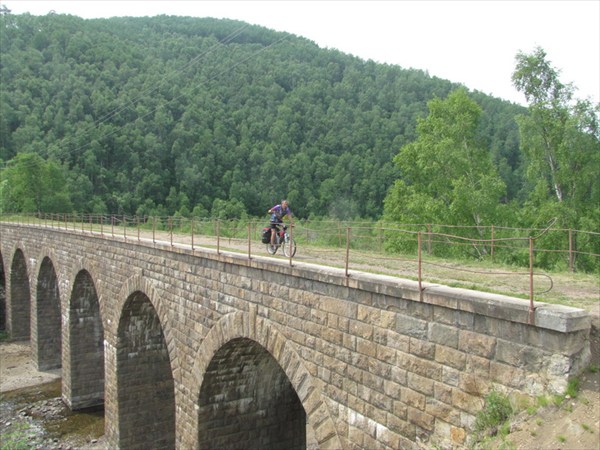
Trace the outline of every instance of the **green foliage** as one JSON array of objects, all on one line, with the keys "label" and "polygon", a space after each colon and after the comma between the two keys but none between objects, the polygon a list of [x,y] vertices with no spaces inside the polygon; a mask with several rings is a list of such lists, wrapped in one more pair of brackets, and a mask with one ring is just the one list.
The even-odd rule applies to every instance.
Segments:
[{"label": "green foliage", "polygon": [[215,199],[212,206],[211,217],[223,220],[236,219],[244,219],[248,217],[243,204],[238,200],[233,200],[227,201],[220,199]]},{"label": "green foliage", "polygon": [[[597,230],[600,223],[600,131],[599,121],[600,105],[592,105],[589,100],[573,100],[574,86],[562,84],[559,78],[559,71],[552,67],[544,50],[538,47],[532,54],[519,53],[513,79],[514,86],[523,93],[530,104],[528,114],[518,116],[521,144],[527,163],[527,176],[532,186],[522,212],[524,222],[532,224],[549,222],[552,218],[556,219],[559,227]],[[589,267],[591,261],[584,257],[581,265]]]},{"label": "green foliage", "polygon": [[0,450],[25,450],[31,448],[29,439],[30,433],[29,435],[30,426],[26,423],[19,423],[10,427],[8,431],[3,432],[0,438]]},{"label": "green foliage", "polygon": [[[596,231],[600,223],[600,174],[599,105],[573,99],[573,87],[562,84],[540,48],[531,55],[518,54],[513,81],[531,103],[528,110],[417,71],[362,60],[334,50],[321,49],[308,40],[231,20],[174,17],[86,19],[57,14],[38,16],[0,13],[1,66],[0,71],[0,209],[9,212],[71,212],[142,216],[213,217],[225,220],[264,216],[265,210],[286,196],[297,218],[368,219],[418,224],[402,234],[383,232],[384,244],[389,251],[416,251],[417,231],[426,232],[429,223],[472,227],[451,232],[470,239],[484,239],[486,225],[545,229],[552,222],[556,228]],[[536,254],[536,267],[600,271],[600,238],[576,232],[571,243],[576,260],[570,261],[558,252]],[[491,250],[487,243],[433,246],[433,256],[487,258]],[[495,259],[513,264],[528,265],[528,248],[513,250],[495,249]],[[544,233],[537,242],[539,248],[565,248],[565,233]],[[331,233],[323,241],[340,240]]]},{"label": "green foliage", "polygon": [[485,406],[476,416],[474,429],[478,434],[492,428],[498,428],[510,418],[514,412],[510,400],[507,396],[495,391],[493,391],[484,397]]},{"label": "green foliage", "polygon": [[567,387],[565,391],[565,395],[570,397],[571,398],[576,398],[578,395],[580,386],[580,382],[579,378],[574,378],[568,381]]},{"label": "green foliage", "polygon": [[34,153],[19,153],[6,167],[0,171],[1,192],[0,212],[71,212],[72,208],[66,180],[60,167],[54,161],[45,161],[38,155]]},{"label": "green foliage", "polygon": [[[297,217],[380,218],[386,192],[400,175],[392,160],[398,149],[415,138],[416,119],[426,114],[426,102],[435,96],[446,96],[456,85],[418,71],[366,61],[333,50],[321,49],[308,40],[235,21],[176,17],[85,19],[57,14],[39,16],[6,14],[0,17],[2,64],[0,71],[0,160],[10,161],[19,153],[35,153],[64,167],[74,210],[82,212],[139,215],[191,214],[196,207],[202,216],[212,211],[216,199],[242,204],[249,215],[257,216],[286,196]],[[517,129],[513,116],[524,109],[487,96],[479,95],[485,117],[476,133],[503,166],[502,175],[520,187]],[[218,214],[225,213],[217,201]]]},{"label": "green foliage", "polygon": [[[417,140],[402,147],[394,160],[402,176],[394,184],[385,200],[384,217],[387,221],[396,221],[402,223],[442,223],[452,225],[471,225],[478,226],[491,223],[498,223],[501,200],[505,193],[505,186],[493,167],[491,156],[487,150],[478,146],[477,129],[482,110],[462,89],[450,93],[445,100],[437,98],[428,103],[430,112],[427,118],[418,120],[417,130],[418,136]],[[388,246],[402,247],[402,244],[388,242]]]},{"label": "green foliage", "polygon": [[463,89],[451,92],[445,101],[437,98],[428,103],[430,112],[427,118],[418,121],[417,130],[419,136],[416,141],[402,147],[395,160],[402,177],[395,184],[385,202],[385,218],[391,221],[397,220],[402,223],[436,223],[470,225],[479,225],[487,223],[495,223],[497,207],[505,192],[504,184],[495,172],[489,152],[478,145],[476,135],[481,109]]}]

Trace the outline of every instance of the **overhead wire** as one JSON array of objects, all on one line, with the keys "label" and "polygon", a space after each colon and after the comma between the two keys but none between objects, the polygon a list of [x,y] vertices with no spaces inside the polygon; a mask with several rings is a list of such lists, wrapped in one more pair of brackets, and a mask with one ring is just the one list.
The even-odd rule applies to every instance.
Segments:
[{"label": "overhead wire", "polygon": [[[206,51],[193,58],[174,74],[164,78],[157,86],[147,89],[131,100],[124,105],[118,107],[96,120],[88,128],[84,130],[84,133],[88,133],[99,126],[144,98],[149,94],[159,89],[164,83],[168,79],[173,77],[187,69],[219,48],[231,42],[251,25],[245,24],[237,29]],[[246,62],[254,58],[261,53],[278,44],[287,39],[287,35],[262,48],[248,56],[205,80],[203,83],[210,82]],[[141,119],[155,112],[162,107],[167,106],[163,104],[136,118]],[[119,130],[113,130],[100,136],[97,140],[102,140],[116,133]],[[91,144],[87,143],[74,148],[68,153],[73,154]],[[68,136],[55,145],[67,145],[70,139],[74,139],[74,136]],[[168,101],[167,104],[184,96],[184,93]],[[2,163],[5,168],[14,161],[10,160]],[[25,168],[34,167],[34,165],[25,165],[20,166]]]},{"label": "overhead wire", "polygon": [[[85,129],[82,133],[87,133],[99,127],[99,126],[136,103],[143,98],[154,91],[158,90],[166,80],[179,74],[190,67],[195,63],[210,54],[217,49],[229,43],[243,32],[250,24],[244,24],[243,26],[235,30],[223,39],[215,44],[205,52],[200,54],[193,58],[186,64],[169,77],[163,77],[163,81],[154,87],[146,89],[141,92],[135,97],[124,105],[118,107],[96,120]],[[68,145],[70,140],[75,138],[71,136],[66,136],[55,145]],[[70,153],[75,153],[86,146],[80,146],[73,149]],[[2,164],[6,167],[13,161],[7,161]],[[22,167],[28,168],[33,166],[22,165]],[[103,135],[100,139],[107,137]],[[109,133],[108,136],[115,133]]]},{"label": "overhead wire", "polygon": [[146,95],[158,90],[159,88],[167,79],[179,74],[190,67],[194,64],[220,47],[227,44],[240,35],[243,30],[249,26],[249,24],[245,24],[245,25],[236,30],[222,40],[215,44],[205,52],[200,54],[193,58],[179,70],[169,77],[163,77],[166,79],[155,87],[143,90],[138,96],[129,101],[124,105],[106,114],[97,120],[99,125],[131,106],[135,105],[139,100],[146,97]]},{"label": "overhead wire", "polygon": [[[284,37],[279,40],[267,46],[262,48],[258,51],[252,54],[246,58],[234,64],[226,69],[207,79],[207,81],[212,81],[222,75],[228,72],[238,66],[248,61],[260,53],[277,44],[286,39],[286,37]],[[154,113],[166,105],[160,105],[155,108],[142,115],[137,117],[137,119],[142,119]],[[112,135],[116,133],[119,130],[114,130],[99,137],[103,139]],[[167,102],[167,104],[184,96],[186,94],[180,94]],[[85,147],[85,145],[77,148],[73,151],[77,151]]]}]

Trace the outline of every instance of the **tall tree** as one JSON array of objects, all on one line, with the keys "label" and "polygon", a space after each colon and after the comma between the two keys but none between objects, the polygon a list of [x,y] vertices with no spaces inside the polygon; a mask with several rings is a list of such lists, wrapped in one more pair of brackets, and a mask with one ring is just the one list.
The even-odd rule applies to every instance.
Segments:
[{"label": "tall tree", "polygon": [[0,211],[7,212],[71,212],[72,207],[68,192],[66,180],[61,169],[55,162],[45,161],[38,155],[34,153],[20,153],[14,159],[10,161],[6,168],[0,171],[1,196]]},{"label": "tall tree", "polygon": [[476,132],[482,110],[463,90],[459,89],[450,93],[446,99],[435,98],[428,103],[429,115],[418,121],[417,128],[418,137],[415,141],[402,147],[394,160],[401,173],[401,178],[397,180],[385,199],[384,218],[405,223],[438,223],[462,225],[477,225],[493,223],[506,188],[492,164],[490,153],[478,143]]},{"label": "tall tree", "polygon": [[[528,179],[533,186],[527,202],[521,212],[523,222],[528,226],[543,225],[556,218],[558,226],[588,230],[597,230],[600,225],[600,137],[598,122],[600,105],[594,105],[588,100],[574,100],[574,87],[570,84],[563,84],[559,79],[559,71],[552,67],[544,50],[538,47],[532,54],[518,53],[516,57],[516,67],[512,79],[516,88],[524,94],[529,104],[529,114],[516,117],[520,132],[522,150],[526,158]],[[576,263],[578,268],[588,269],[598,264],[586,255],[578,255]],[[544,264],[561,263],[559,255],[543,254]],[[553,234],[543,235],[541,246],[549,247],[557,244],[546,241],[559,238]],[[576,233],[572,243],[575,250],[582,243]],[[600,243],[593,245],[592,253],[600,252]]]},{"label": "tall tree", "polygon": [[600,202],[600,191],[597,184],[600,179],[600,136],[598,123],[599,105],[594,105],[588,100],[574,100],[574,87],[570,84],[563,84],[559,79],[559,71],[552,67],[544,50],[538,47],[530,54],[519,52],[516,57],[516,67],[512,77],[513,83],[518,90],[524,94],[529,104],[529,114],[517,116],[521,139],[521,147],[527,158],[527,174],[530,181],[536,188],[531,191],[530,204],[540,210],[548,207],[548,202],[560,204],[560,208],[551,208],[553,212],[562,211],[570,226],[575,225],[581,215],[586,215],[593,210],[597,215]]}]

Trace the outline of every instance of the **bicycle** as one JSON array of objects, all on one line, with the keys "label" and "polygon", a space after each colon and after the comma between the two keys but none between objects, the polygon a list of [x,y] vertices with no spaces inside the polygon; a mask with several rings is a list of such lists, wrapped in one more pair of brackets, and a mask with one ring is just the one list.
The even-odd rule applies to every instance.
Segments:
[{"label": "bicycle", "polygon": [[262,242],[266,244],[267,252],[272,255],[276,254],[280,246],[284,255],[288,257],[293,257],[295,254],[297,249],[295,240],[290,237],[287,224],[281,227],[278,224],[275,229],[276,230],[275,241],[275,245],[271,245],[271,232],[274,230],[270,227],[264,227],[262,234]]}]

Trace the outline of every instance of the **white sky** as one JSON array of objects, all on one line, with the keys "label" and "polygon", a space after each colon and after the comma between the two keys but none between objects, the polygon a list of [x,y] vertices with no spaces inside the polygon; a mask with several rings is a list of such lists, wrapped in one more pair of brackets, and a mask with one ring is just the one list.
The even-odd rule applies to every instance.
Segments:
[{"label": "white sky", "polygon": [[169,15],[226,18],[235,19],[308,38],[324,48],[335,48],[343,52],[374,61],[425,70],[431,75],[463,84],[469,88],[525,105],[524,97],[513,88],[511,80],[517,52],[531,53],[537,45],[544,49],[553,66],[560,71],[562,83],[574,83],[577,98],[589,98],[596,103],[600,102],[600,0],[481,0],[477,1],[433,0],[344,1],[288,0],[271,1],[145,0],[70,0],[0,0],[14,14],[30,13],[34,15],[44,15],[51,11],[87,18],[122,16],[142,16]]}]

